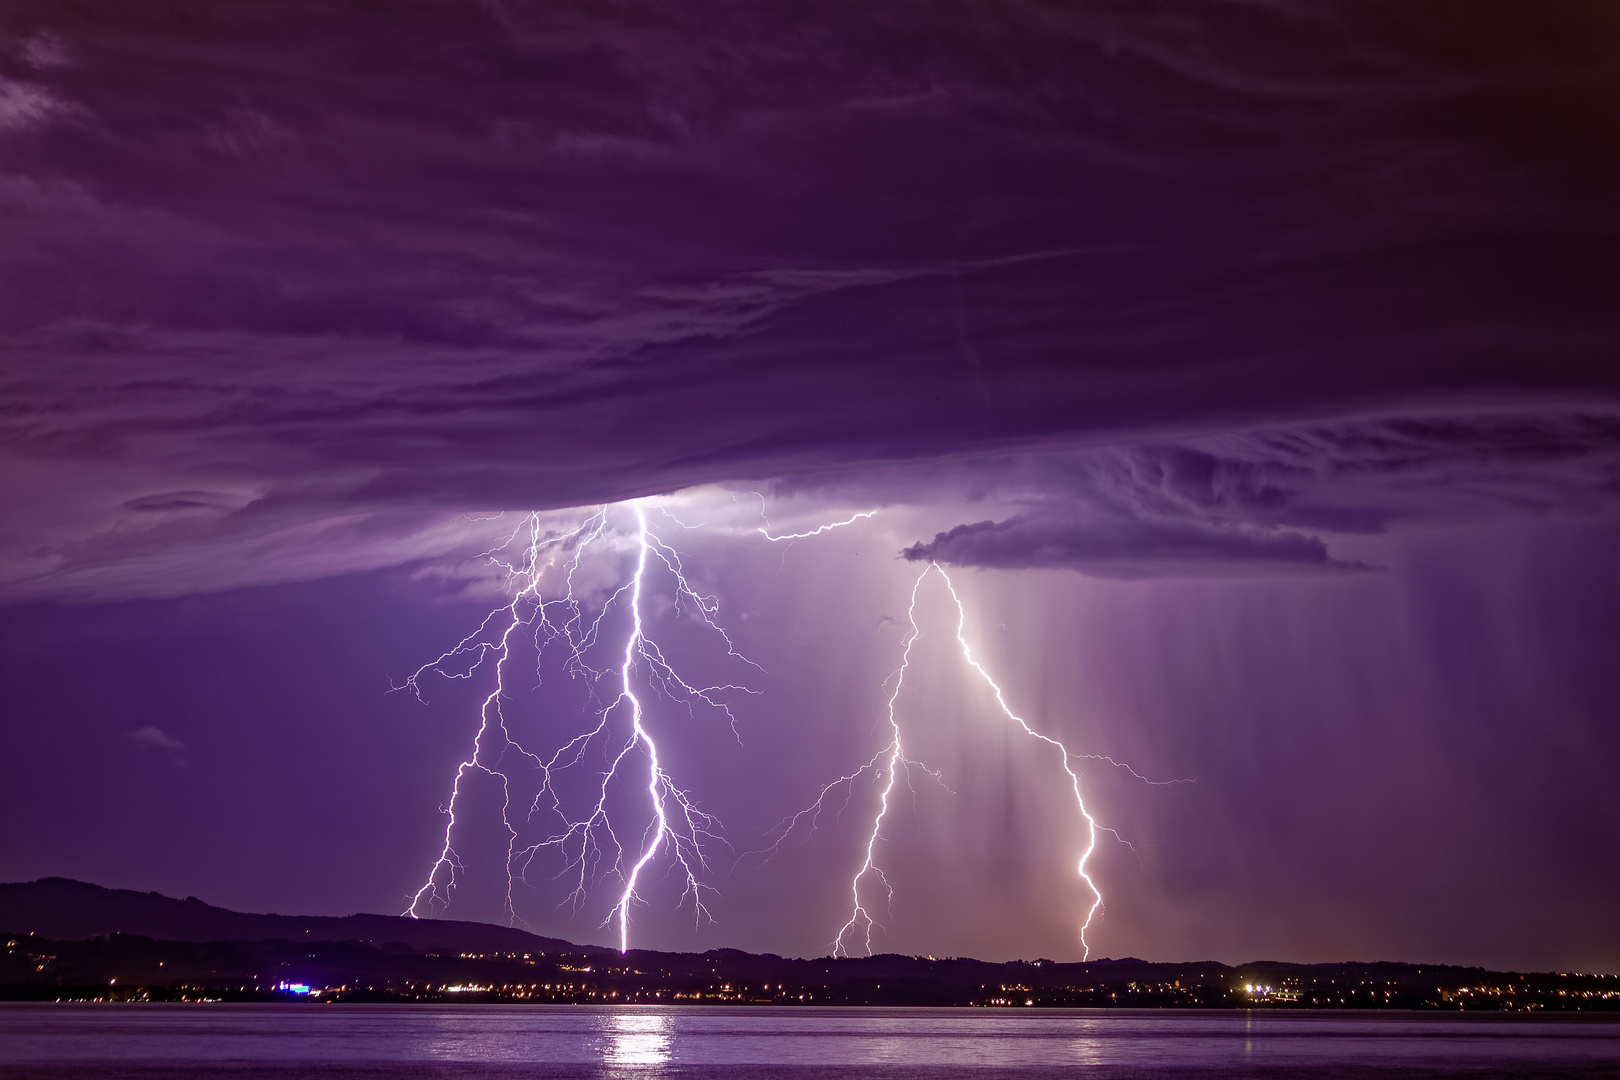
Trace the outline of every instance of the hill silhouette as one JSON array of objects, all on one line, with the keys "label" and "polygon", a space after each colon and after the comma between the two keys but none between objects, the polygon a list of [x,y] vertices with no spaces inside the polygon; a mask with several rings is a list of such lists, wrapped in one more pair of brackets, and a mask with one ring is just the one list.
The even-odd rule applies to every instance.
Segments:
[{"label": "hill silhouette", "polygon": [[717,948],[700,954],[585,946],[486,923],[365,914],[337,917],[240,913],[204,903],[56,878],[0,885],[0,1000],[277,1000],[300,995],[347,1001],[511,1001],[572,1003],[1141,1007],[1564,1010],[1620,1010],[1620,976],[1498,972],[1448,965],[1351,962],[1311,965],[1266,961],[1232,967],[1213,961],[1169,963],[1126,958],[1063,964],[1044,959],[998,963],[960,957],[901,956],[792,958]]},{"label": "hill silhouette", "polygon": [[152,892],[108,888],[59,876],[22,883],[0,883],[0,930],[35,934],[45,939],[74,941],[115,934],[133,935],[178,942],[293,940],[328,942],[356,941],[378,945],[400,943],[422,952],[454,952],[612,953],[605,949],[532,934],[519,929],[469,921],[429,919],[362,913],[340,917],[242,913],[214,906],[190,896],[183,900]]}]

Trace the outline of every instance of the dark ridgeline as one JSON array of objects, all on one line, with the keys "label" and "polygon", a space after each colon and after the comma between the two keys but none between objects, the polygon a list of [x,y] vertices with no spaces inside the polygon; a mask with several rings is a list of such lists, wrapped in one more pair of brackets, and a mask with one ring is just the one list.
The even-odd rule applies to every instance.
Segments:
[{"label": "dark ridgeline", "polygon": [[309,942],[399,943],[422,952],[560,951],[609,952],[486,923],[363,914],[337,917],[241,913],[209,905],[193,897],[179,900],[156,893],[107,888],[63,878],[46,878],[26,883],[0,883],[0,929],[33,931],[38,937],[76,940],[113,934],[135,935],[173,942],[259,941],[269,939]]},{"label": "dark ridgeline", "polygon": [[626,954],[486,924],[371,915],[338,918],[244,914],[184,900],[49,877],[33,883],[0,884],[0,1000],[258,1000],[307,997],[336,1001],[514,1001],[590,1003],[972,1006],[1375,1008],[1620,1011],[1620,975],[1502,973],[1457,966],[1392,963],[1287,964],[1151,963],[1132,958],[1069,964],[1044,960],[991,963],[969,959],[881,955],[868,958],[793,959],[724,949],[695,954],[632,950]]}]

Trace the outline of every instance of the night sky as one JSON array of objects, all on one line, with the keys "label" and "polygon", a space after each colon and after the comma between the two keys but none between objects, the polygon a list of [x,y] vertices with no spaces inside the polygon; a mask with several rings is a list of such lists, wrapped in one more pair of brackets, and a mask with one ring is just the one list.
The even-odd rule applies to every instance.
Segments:
[{"label": "night sky", "polygon": [[[134,0],[108,5],[12,0],[0,15],[0,880],[62,875],[264,912],[404,911],[438,854],[455,766],[470,753],[491,669],[397,689],[509,599],[513,583],[485,554],[531,519],[565,532],[602,505],[640,498],[749,665],[663,590],[645,609],[671,658],[704,684],[731,682],[734,719],[648,692],[648,721],[672,776],[721,822],[702,923],[658,859],[631,917],[633,945],[824,955],[844,921],[878,791],[868,775],[766,855],[785,820],[881,750],[917,575],[938,563],[963,597],[967,639],[1021,717],[1082,755],[1082,785],[1103,833],[1089,866],[1106,899],[1089,936],[1093,958],[1447,961],[1533,969],[1620,971],[1620,14],[1607,0],[1138,3],[1024,0],[547,0]],[[872,947],[911,954],[1077,959],[1089,893],[1074,872],[1084,830],[1050,749],[1017,735],[960,654],[945,578],[930,573],[917,592],[918,636],[897,709],[920,769],[908,769],[876,849],[894,891]],[[504,708],[516,736],[552,749],[595,722],[588,687],[551,652],[513,666]],[[461,802],[451,917],[506,921],[495,789],[474,782]],[[574,906],[562,867],[540,860],[512,895],[520,925],[577,941],[610,943],[611,865]],[[579,592],[622,643],[629,516],[621,506]],[[873,510],[847,527],[778,544],[759,531],[797,532]],[[628,787],[613,796],[634,840],[644,825]]]}]

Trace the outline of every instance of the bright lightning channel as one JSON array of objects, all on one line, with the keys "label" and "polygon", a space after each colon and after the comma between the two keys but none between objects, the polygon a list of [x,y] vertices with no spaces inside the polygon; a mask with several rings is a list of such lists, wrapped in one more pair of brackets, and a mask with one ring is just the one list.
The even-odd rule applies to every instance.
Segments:
[{"label": "bright lightning channel", "polygon": [[905,639],[900,666],[894,677],[894,687],[887,701],[887,717],[892,741],[877,757],[887,756],[887,761],[880,774],[884,781],[880,796],[880,805],[867,838],[863,862],[851,882],[852,909],[849,919],[839,930],[834,941],[834,956],[849,955],[844,938],[859,931],[863,934],[866,951],[871,954],[871,934],[876,921],[861,902],[861,882],[870,875],[882,885],[888,901],[892,903],[894,889],[876,863],[875,851],[897,778],[903,765],[911,765],[903,755],[902,732],[896,713],[896,703],[903,687],[912,647],[920,635],[916,614],[917,595],[923,579],[920,575],[913,587],[908,612],[910,631]]},{"label": "bright lightning channel", "polygon": [[[618,896],[603,924],[615,924],[621,950],[627,949],[638,884],[651,862],[665,854],[685,883],[680,903],[691,902],[695,919],[704,921],[708,845],[719,840],[718,823],[666,771],[647,719],[640,683],[693,706],[700,704],[721,712],[735,729],[736,719],[722,695],[754,692],[738,682],[699,687],[681,676],[649,634],[643,613],[648,575],[656,563],[672,579],[675,612],[686,612],[719,636],[728,655],[746,663],[716,619],[719,602],[692,587],[678,552],[658,538],[649,526],[646,503],[637,500],[624,506],[635,519],[627,537],[611,528],[612,507],[596,510],[577,529],[548,534],[535,513],[489,555],[516,584],[509,603],[493,611],[470,636],[413,674],[406,685],[421,695],[421,679],[430,672],[463,680],[493,657],[494,686],[482,703],[471,755],[458,765],[445,811],[447,824],[438,856],[405,911],[414,918],[444,910],[464,866],[454,847],[467,778],[481,773],[498,783],[506,845],[506,913],[516,923],[513,892],[539,853],[558,851],[575,884],[567,902],[582,906],[594,881],[604,875],[619,880]],[[554,643],[564,650],[564,670],[593,686],[610,672],[593,667],[589,659],[614,608],[624,607],[629,623],[615,673],[619,693],[597,712],[595,724],[543,757],[521,745],[510,729],[504,712],[514,648],[525,633],[531,636],[537,661]],[[627,539],[633,551],[633,570],[591,619],[577,581],[587,550],[612,548]],[[629,856],[609,806],[616,784],[637,759],[643,763],[650,822]],[[557,784],[560,773],[579,765],[595,745],[611,758],[589,807],[570,814]],[[520,768],[538,781],[526,815],[514,803],[514,780]],[[549,834],[529,844],[519,841],[537,816],[556,820]],[[498,553],[520,544],[522,558],[508,563]],[[548,585],[562,594],[547,599]]]},{"label": "bright lightning channel", "polygon": [[[637,561],[630,605],[633,629],[626,640],[623,660],[621,701],[629,701],[634,739],[645,746],[648,763],[648,791],[656,822],[652,837],[628,874],[620,898],[610,914],[618,915],[620,952],[628,950],[630,904],[637,898],[635,890],[640,874],[662,847],[669,830],[664,798],[664,786],[667,780],[659,765],[657,745],[642,723],[642,705],[633,688],[631,677],[638,648],[644,640],[641,601],[649,545],[645,510],[639,503],[634,506],[638,529]],[[695,876],[677,851],[687,875],[688,888],[696,888]]]},{"label": "bright lightning channel", "polygon": [[[722,843],[718,821],[672,780],[648,723],[644,695],[651,689],[692,709],[699,704],[725,715],[735,734],[738,722],[724,695],[756,693],[741,682],[698,686],[679,675],[650,633],[643,613],[650,573],[656,566],[668,574],[676,616],[685,613],[719,637],[727,657],[752,666],[718,621],[719,600],[692,587],[679,552],[659,538],[649,525],[649,506],[690,530],[655,499],[598,508],[572,531],[549,532],[535,512],[486,556],[515,584],[508,603],[492,611],[470,635],[411,675],[405,685],[421,698],[421,680],[429,673],[466,680],[493,658],[493,687],[482,701],[471,753],[454,773],[439,854],[404,912],[414,918],[444,911],[465,868],[455,846],[465,782],[479,773],[498,783],[505,834],[506,914],[518,923],[513,894],[539,854],[556,851],[574,884],[564,903],[580,909],[598,880],[617,879],[617,896],[602,925],[615,927],[620,952],[628,951],[638,883],[661,855],[684,884],[678,905],[690,902],[698,925],[710,917],[704,901],[711,843]],[[785,822],[773,851],[807,819],[813,832],[833,793],[843,787],[846,807],[856,781],[870,773],[881,784],[878,807],[866,836],[862,861],[850,882],[850,914],[831,943],[834,956],[849,956],[858,944],[870,956],[876,923],[874,889],[890,905],[895,891],[878,862],[878,849],[898,781],[916,769],[943,785],[941,774],[906,756],[898,704],[921,628],[917,618],[918,596],[931,573],[940,576],[957,610],[956,638],[964,660],[991,688],[1003,716],[1027,735],[1057,751],[1087,835],[1075,869],[1092,896],[1078,935],[1089,959],[1088,933],[1103,906],[1103,894],[1088,869],[1099,831],[1119,835],[1100,825],[1086,807],[1076,760],[1100,760],[1153,784],[1132,768],[1107,756],[1074,753],[1011,710],[1002,688],[976,658],[966,637],[966,607],[944,567],[930,563],[913,582],[907,613],[909,628],[885,707],[890,739],[866,764],[824,786],[814,803]],[[543,756],[528,749],[515,738],[503,710],[514,647],[527,634],[538,664],[552,645],[564,649],[563,669],[591,689],[612,674],[618,692],[595,712],[595,723]],[[589,550],[614,551],[628,543],[633,568],[591,618],[579,578]],[[642,763],[648,823],[629,853],[609,802],[638,760]],[[587,807],[570,813],[558,784],[559,776],[581,764],[593,748],[610,760]],[[610,614],[621,607],[629,623],[614,667],[598,668],[588,659],[603,641]],[[872,517],[874,509],[797,533],[773,534],[768,521],[756,531],[772,542],[812,538]],[[519,814],[513,800],[519,768],[538,778],[526,812]],[[531,843],[520,842],[537,817],[553,819],[552,831]],[[616,530],[611,519],[627,512],[635,521],[633,530]],[[515,545],[519,559],[504,556]]]},{"label": "bright lightning channel", "polygon": [[[509,602],[491,612],[474,632],[413,674],[404,684],[421,698],[423,678],[431,672],[452,679],[467,679],[492,659],[494,686],[482,701],[471,754],[457,766],[445,808],[446,824],[438,855],[404,912],[414,918],[444,911],[465,868],[455,846],[467,780],[481,774],[499,785],[501,822],[505,832],[506,912],[509,922],[518,922],[513,893],[541,853],[557,851],[574,886],[566,899],[577,911],[601,877],[618,879],[617,897],[602,925],[614,925],[621,953],[629,948],[633,906],[643,901],[637,889],[649,867],[663,855],[684,883],[679,904],[690,902],[698,924],[710,917],[704,901],[711,843],[722,843],[718,821],[671,779],[648,721],[644,696],[650,688],[691,708],[700,704],[723,714],[736,734],[737,720],[724,695],[756,692],[738,682],[699,687],[679,674],[648,630],[644,609],[650,571],[661,568],[672,583],[674,613],[687,613],[720,638],[727,657],[751,666],[718,621],[719,599],[699,592],[689,581],[680,553],[651,530],[649,506],[686,528],[659,500],[639,500],[596,509],[577,528],[559,533],[546,531],[540,515],[531,512],[503,543],[485,554],[515,584]],[[528,749],[517,740],[504,713],[514,649],[527,633],[538,663],[552,645],[564,650],[563,670],[592,687],[613,674],[618,693],[597,711],[595,722],[544,756]],[[634,555],[629,577],[608,596],[592,619],[578,581],[586,552],[628,543]],[[610,806],[615,787],[641,761],[649,822],[629,853]],[[588,806],[570,813],[558,785],[560,775],[581,764],[594,747],[611,759]],[[629,622],[615,669],[598,669],[588,659],[603,640],[609,614],[621,607]],[[798,534],[778,536],[758,530],[772,540],[803,539],[874,516],[872,510]],[[513,798],[520,769],[538,780],[526,814]],[[537,816],[555,821],[550,833],[531,843],[521,842]],[[617,532],[609,518],[629,512],[634,530]],[[516,547],[520,557],[509,560],[504,553]]]},{"label": "bright lightning channel", "polygon": [[956,636],[965,662],[977,672],[991,688],[1002,713],[1027,735],[1057,749],[1060,755],[1062,768],[1069,778],[1078,811],[1086,826],[1086,845],[1077,862],[1076,871],[1093,895],[1093,900],[1080,927],[1079,935],[1083,951],[1083,960],[1089,959],[1089,943],[1086,935],[1103,903],[1103,895],[1087,869],[1087,864],[1096,848],[1098,827],[1096,820],[1086,808],[1079,774],[1071,764],[1071,753],[1063,743],[1033,729],[1026,720],[1014,713],[1007,703],[1001,688],[974,656],[965,636],[966,624],[966,609],[948,574],[935,563],[924,572],[937,571],[950,594],[958,614]]},{"label": "bright lightning channel", "polygon": [[[964,660],[989,686],[1003,715],[1026,735],[1057,750],[1086,833],[1086,842],[1076,864],[1076,871],[1093,897],[1078,930],[1084,959],[1089,959],[1090,946],[1087,935],[1103,906],[1103,895],[1087,866],[1096,849],[1098,832],[1118,833],[1099,825],[1085,804],[1080,774],[1073,763],[1078,760],[1099,760],[1125,770],[1148,783],[1180,783],[1148,781],[1130,767],[1105,756],[1073,753],[1060,741],[1038,731],[1008,706],[1003,690],[974,655],[966,636],[967,610],[951,579],[942,566],[930,563],[913,583],[907,615],[910,629],[904,641],[901,659],[886,706],[891,740],[869,763],[825,786],[815,801],[788,821],[779,836],[784,839],[808,816],[812,830],[832,791],[848,785],[867,772],[875,772],[882,782],[879,804],[866,839],[863,860],[850,882],[851,913],[832,941],[833,956],[852,956],[851,944],[858,941],[869,956],[872,951],[872,931],[877,922],[867,901],[863,899],[863,884],[874,879],[891,903],[894,889],[877,862],[877,848],[900,772],[921,765],[904,757],[902,728],[897,715],[897,704],[910,663],[912,650],[921,633],[915,610],[923,584],[932,573],[940,576],[955,606],[957,617],[955,635]],[[937,780],[939,774],[924,769]]]},{"label": "bright lightning channel", "polygon": [[777,542],[808,538],[820,535],[835,529],[844,527],[875,516],[879,511],[872,510],[854,514],[846,519],[821,525],[808,531],[776,535],[771,532],[768,523],[756,531],[770,541]]}]

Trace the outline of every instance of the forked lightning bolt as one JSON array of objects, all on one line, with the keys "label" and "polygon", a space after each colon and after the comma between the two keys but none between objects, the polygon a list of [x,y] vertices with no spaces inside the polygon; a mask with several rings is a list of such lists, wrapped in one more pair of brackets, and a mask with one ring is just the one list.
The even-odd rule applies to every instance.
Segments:
[{"label": "forked lightning bolt", "polygon": [[[652,531],[648,515],[652,509],[690,530],[656,500],[640,500],[597,510],[575,529],[551,534],[533,513],[497,547],[486,554],[514,584],[510,602],[491,612],[471,635],[412,675],[405,684],[421,697],[423,678],[430,673],[465,680],[492,659],[494,686],[482,702],[471,754],[457,767],[445,811],[446,825],[438,855],[405,911],[413,918],[444,911],[464,866],[455,845],[465,781],[480,773],[498,784],[505,835],[506,911],[509,921],[518,921],[513,892],[542,852],[559,852],[573,885],[566,901],[582,907],[592,886],[603,877],[618,880],[618,895],[603,924],[615,926],[620,951],[628,950],[633,908],[641,899],[637,888],[654,862],[664,857],[684,883],[680,903],[691,902],[695,920],[705,920],[709,845],[721,841],[718,824],[667,772],[642,699],[649,690],[693,708],[699,704],[723,714],[736,734],[737,720],[724,696],[755,691],[740,683],[698,686],[681,676],[648,631],[644,610],[649,574],[660,570],[669,581],[675,614],[688,614],[717,636],[728,658],[752,667],[718,621],[719,602],[690,583],[680,553]],[[594,723],[542,756],[523,746],[509,727],[504,709],[514,650],[527,634],[537,662],[553,647],[564,650],[563,668],[572,678],[586,680],[598,705]],[[578,580],[588,551],[607,552],[626,542],[633,552],[628,576],[590,616]],[[649,821],[634,844],[623,840],[611,804],[616,786],[639,769]],[[609,762],[586,806],[571,809],[558,785],[560,775],[581,765],[593,749],[605,752]],[[614,664],[600,669],[590,661],[608,632],[608,619],[621,609],[629,624]],[[800,533],[774,536],[767,527],[757,530],[771,540],[805,539],[871,517],[872,510]],[[526,810],[518,811],[513,787],[525,779],[535,788]],[[610,674],[618,692],[604,705],[595,690]],[[552,823],[540,839],[524,840],[537,817]],[[633,518],[632,530],[615,530],[614,516]],[[505,557],[515,547],[518,559]]]},{"label": "forked lightning bolt", "polygon": [[1081,788],[1080,776],[1071,763],[1071,753],[1063,743],[1031,728],[1027,721],[1013,712],[1007,703],[1001,688],[974,656],[966,638],[966,610],[948,574],[940,566],[932,565],[924,573],[935,570],[943,580],[956,608],[958,616],[956,635],[965,662],[975,670],[990,687],[1003,714],[1027,735],[1058,750],[1062,768],[1069,778],[1078,811],[1086,826],[1086,846],[1078,858],[1076,871],[1094,897],[1079,930],[1084,959],[1089,959],[1090,946],[1086,935],[1103,903],[1103,895],[1087,869],[1087,864],[1096,848],[1098,825],[1091,813],[1087,810]]},{"label": "forked lightning bolt", "polygon": [[[846,788],[865,773],[874,772],[882,782],[878,807],[866,836],[863,859],[850,882],[851,914],[836,934],[831,948],[835,956],[851,955],[851,942],[858,941],[869,955],[872,950],[872,931],[877,922],[869,905],[870,882],[875,881],[888,901],[893,900],[893,889],[878,863],[877,848],[891,804],[895,784],[902,770],[923,767],[904,756],[902,727],[897,715],[897,706],[914,646],[921,634],[916,613],[919,592],[931,573],[940,576],[958,613],[955,636],[964,660],[989,686],[1004,717],[1030,737],[1055,749],[1074,796],[1076,808],[1085,828],[1086,843],[1077,860],[1076,871],[1093,897],[1080,926],[1079,936],[1085,958],[1089,958],[1090,944],[1086,936],[1103,904],[1103,894],[1087,869],[1101,831],[1114,832],[1099,825],[1086,806],[1076,760],[1097,760],[1125,770],[1148,783],[1156,783],[1106,755],[1075,754],[1060,741],[1038,731],[1009,707],[1002,689],[974,655],[966,635],[967,611],[948,573],[938,564],[929,564],[913,583],[908,610],[909,631],[904,641],[901,660],[886,707],[891,740],[869,763],[825,786],[812,804],[789,820],[779,834],[782,840],[808,818],[813,829],[831,794],[840,787]],[[937,780],[939,774],[926,770]]]},{"label": "forked lightning bolt", "polygon": [[[516,583],[511,602],[489,614],[477,630],[406,681],[420,695],[422,677],[433,671],[450,678],[466,678],[493,656],[494,686],[482,703],[471,755],[458,766],[446,808],[446,826],[440,853],[405,911],[413,917],[444,910],[463,866],[455,848],[458,810],[468,776],[481,773],[498,782],[506,835],[507,915],[516,921],[513,891],[539,852],[556,849],[576,882],[568,899],[578,908],[595,880],[604,875],[619,880],[618,898],[605,921],[615,924],[621,950],[627,949],[638,884],[651,863],[665,855],[684,878],[683,903],[691,901],[695,919],[704,920],[708,844],[719,839],[718,824],[666,772],[641,699],[648,686],[674,699],[717,709],[735,726],[736,719],[720,694],[753,692],[737,683],[698,687],[679,675],[647,631],[642,607],[653,562],[672,580],[675,611],[689,613],[719,636],[728,655],[746,663],[716,620],[718,602],[691,586],[678,552],[658,538],[649,526],[645,502],[626,505],[636,527],[626,535],[612,530],[611,507],[594,512],[579,528],[559,534],[546,534],[536,514],[490,554]],[[597,711],[595,724],[542,757],[517,742],[503,712],[514,645],[523,632],[531,636],[537,661],[553,644],[565,649],[564,670],[595,685],[610,672],[594,667],[588,658],[605,633],[605,621],[621,605],[630,621],[614,673],[618,694]],[[576,584],[586,551],[627,540],[634,551],[630,575],[590,618]],[[643,768],[649,822],[628,854],[609,806],[614,786],[628,770]],[[592,805],[570,813],[557,786],[558,773],[579,765],[593,746],[605,746],[610,757]],[[513,785],[520,769],[536,788],[525,814],[515,814]],[[525,844],[522,836],[537,816],[555,821],[548,834]],[[497,554],[521,542],[523,555],[517,562],[503,562]]]},{"label": "forked lightning bolt", "polygon": [[[683,883],[679,904],[691,903],[695,921],[706,920],[710,845],[722,842],[718,823],[668,773],[644,700],[648,694],[721,713],[738,730],[727,696],[755,692],[741,683],[700,686],[682,677],[650,634],[644,608],[653,574],[663,575],[676,617],[686,614],[719,638],[726,659],[750,666],[718,621],[719,601],[692,587],[680,554],[650,528],[650,509],[691,530],[655,499],[599,508],[572,530],[551,532],[534,513],[487,555],[513,583],[510,602],[492,611],[474,632],[412,675],[405,684],[420,696],[427,673],[465,680],[491,660],[493,687],[482,701],[471,754],[455,769],[439,853],[405,911],[413,917],[443,912],[465,868],[456,848],[458,814],[469,778],[481,775],[496,783],[505,833],[506,916],[517,922],[514,892],[541,853],[555,853],[573,885],[565,901],[578,909],[602,880],[616,881],[616,898],[602,925],[614,927],[621,952],[628,949],[638,888],[658,861]],[[1056,752],[1086,834],[1075,868],[1092,897],[1078,932],[1084,955],[1089,958],[1088,934],[1103,905],[1103,896],[1088,867],[1103,828],[1086,807],[1077,761],[1094,760],[1141,775],[1109,757],[1076,753],[1017,714],[968,642],[966,607],[945,569],[930,563],[911,585],[907,632],[886,704],[888,740],[864,765],[824,786],[814,802],[783,824],[776,846],[807,821],[812,832],[834,794],[842,788],[846,807],[859,780],[870,775],[878,785],[878,802],[849,891],[850,913],[831,943],[834,956],[872,950],[876,913],[892,904],[894,889],[879,863],[879,849],[899,781],[918,771],[943,784],[941,775],[906,755],[900,709],[914,646],[923,634],[917,618],[918,599],[930,575],[938,575],[956,608],[955,636],[963,659],[988,685],[1005,720]],[[515,651],[520,645],[532,650],[537,666],[550,649],[562,649],[562,670],[587,685],[595,719],[542,756],[519,743],[504,714]],[[583,578],[587,557],[625,559],[631,566],[594,612]],[[595,752],[607,763],[583,800],[565,793],[559,780]],[[863,511],[838,521],[791,533],[773,533],[768,523],[754,531],[773,542],[806,539],[871,518],[878,511]],[[620,790],[639,790],[644,822],[635,841],[628,839]],[[626,625],[610,664],[595,665],[616,616]],[[610,701],[597,694],[603,685],[614,687]],[[534,788],[518,799],[518,787]]]},{"label": "forked lightning bolt", "polygon": [[[667,837],[671,836],[665,802],[666,788],[679,799],[659,764],[657,745],[644,727],[642,705],[633,688],[632,677],[638,652],[645,651],[641,606],[643,583],[649,546],[645,510],[638,504],[635,508],[638,530],[637,564],[632,580],[631,610],[633,629],[626,639],[622,668],[622,686],[620,702],[629,702],[633,737],[631,745],[644,745],[648,763],[648,793],[656,822],[651,836],[626,877],[621,895],[609,917],[617,916],[621,953],[628,949],[630,904],[636,899],[636,886],[641,873],[662,848]],[[688,888],[698,909],[702,910],[696,876],[676,845],[675,855],[686,874]],[[694,852],[701,859],[701,849]]]},{"label": "forked lightning bolt", "polygon": [[[882,886],[888,902],[892,902],[893,892],[888,880],[876,863],[876,847],[900,770],[915,764],[904,757],[901,728],[896,715],[896,704],[903,687],[912,647],[920,635],[915,613],[917,596],[922,580],[920,576],[913,587],[908,612],[910,630],[905,639],[900,665],[893,677],[894,685],[887,702],[886,709],[891,738],[889,745],[874,758],[869,767],[886,755],[887,761],[880,774],[883,784],[880,795],[880,805],[867,837],[863,862],[851,882],[852,914],[836,935],[833,948],[834,955],[849,955],[844,938],[858,932],[863,935],[866,951],[871,953],[871,934],[876,921],[862,903],[861,888],[863,880],[874,876]],[[854,777],[844,777],[834,783],[847,783]],[[824,798],[829,789],[822,789]]]}]

